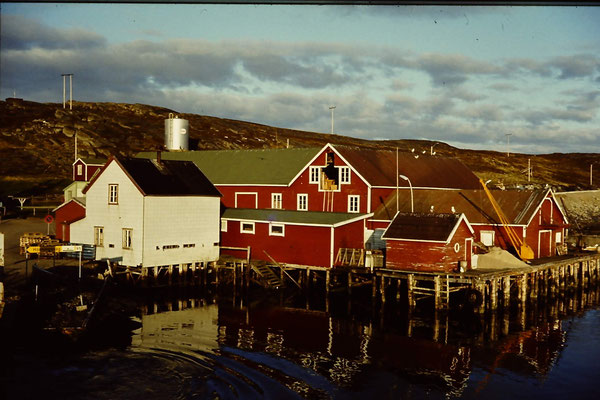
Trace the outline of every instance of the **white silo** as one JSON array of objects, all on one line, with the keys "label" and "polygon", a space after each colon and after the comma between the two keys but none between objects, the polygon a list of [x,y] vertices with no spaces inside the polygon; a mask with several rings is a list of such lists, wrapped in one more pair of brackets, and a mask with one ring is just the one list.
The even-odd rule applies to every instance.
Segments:
[{"label": "white silo", "polygon": [[171,113],[170,112],[169,118],[165,120],[165,146],[167,150],[189,150],[189,121],[185,119],[181,119]]}]

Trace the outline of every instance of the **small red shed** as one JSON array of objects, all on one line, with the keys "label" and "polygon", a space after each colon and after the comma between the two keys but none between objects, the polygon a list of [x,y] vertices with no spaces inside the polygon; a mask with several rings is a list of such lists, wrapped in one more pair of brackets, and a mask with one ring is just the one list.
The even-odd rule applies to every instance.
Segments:
[{"label": "small red shed", "polygon": [[64,242],[70,242],[70,224],[85,217],[86,213],[85,202],[85,198],[74,198],[65,202],[53,210],[55,214],[55,225],[56,238]]},{"label": "small red shed", "polygon": [[[340,248],[364,249],[364,231],[365,221],[371,214],[338,213],[283,210],[230,208],[225,210],[221,218],[221,247],[251,248],[251,259],[271,261],[269,256],[279,263],[307,266],[317,266],[329,268],[333,266],[335,257]],[[240,251],[222,249],[221,254],[226,254],[245,257]]]},{"label": "small red shed", "polygon": [[73,181],[82,181],[89,182],[97,171],[98,171],[106,164],[107,160],[103,159],[98,159],[78,158],[73,164]]},{"label": "small red shed", "polygon": [[464,268],[471,269],[471,259],[473,251],[473,230],[463,214],[432,214],[410,213],[397,213],[382,237],[386,242],[386,268],[427,272],[449,272],[458,270],[461,262],[465,261]]}]

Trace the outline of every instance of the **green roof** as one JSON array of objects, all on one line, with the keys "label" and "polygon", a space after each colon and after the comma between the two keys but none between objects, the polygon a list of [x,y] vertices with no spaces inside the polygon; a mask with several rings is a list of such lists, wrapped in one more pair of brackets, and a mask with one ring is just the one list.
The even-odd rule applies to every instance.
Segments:
[{"label": "green roof", "polygon": [[337,226],[357,220],[367,218],[373,214],[343,213],[302,211],[267,209],[252,209],[230,208],[224,211],[222,218],[226,219],[273,222],[313,225],[318,225]]},{"label": "green roof", "polygon": [[[290,149],[224,150],[161,152],[161,158],[167,160],[185,160],[194,162],[213,184],[266,184],[287,185],[319,152],[321,148],[292,148]],[[156,159],[156,152],[141,152],[136,157]]]}]

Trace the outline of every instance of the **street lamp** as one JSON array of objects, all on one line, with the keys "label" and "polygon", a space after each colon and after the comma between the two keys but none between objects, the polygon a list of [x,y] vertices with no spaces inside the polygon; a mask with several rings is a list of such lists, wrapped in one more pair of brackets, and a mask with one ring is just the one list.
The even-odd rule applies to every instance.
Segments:
[{"label": "street lamp", "polygon": [[411,197],[411,213],[414,213],[414,203],[413,190],[412,185],[410,180],[407,176],[403,175],[399,175],[399,178],[408,181],[410,189]]},{"label": "street lamp", "polygon": [[436,143],[434,144],[430,147],[430,155],[434,155],[433,148],[437,145],[441,143]]}]

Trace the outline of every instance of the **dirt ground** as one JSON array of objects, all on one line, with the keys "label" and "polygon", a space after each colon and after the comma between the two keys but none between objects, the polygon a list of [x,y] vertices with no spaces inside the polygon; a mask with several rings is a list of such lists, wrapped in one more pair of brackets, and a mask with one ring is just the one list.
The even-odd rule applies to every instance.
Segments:
[{"label": "dirt ground", "polygon": [[[0,221],[0,232],[4,234],[4,247],[5,251],[4,258],[5,263],[3,280],[5,287],[6,297],[13,295],[17,292],[19,287],[25,283],[26,271],[27,266],[27,274],[31,274],[32,266],[36,265],[41,268],[47,269],[54,265],[69,265],[74,267],[73,273],[77,274],[78,260],[69,258],[63,259],[43,259],[31,258],[26,264],[25,256],[19,254],[19,248],[20,236],[27,232],[39,232],[46,234],[49,228],[42,218],[32,217],[24,219],[6,219]],[[50,234],[54,234],[54,225],[50,224]]]}]

